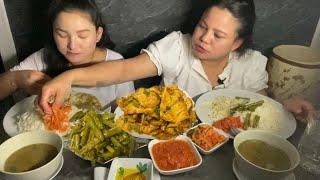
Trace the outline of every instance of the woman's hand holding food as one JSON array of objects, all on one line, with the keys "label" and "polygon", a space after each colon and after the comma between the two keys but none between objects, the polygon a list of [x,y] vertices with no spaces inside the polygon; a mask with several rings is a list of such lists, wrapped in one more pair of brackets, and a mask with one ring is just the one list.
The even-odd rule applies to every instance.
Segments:
[{"label": "woman's hand holding food", "polygon": [[65,72],[48,82],[43,86],[41,95],[39,103],[40,106],[44,112],[44,113],[49,114],[51,113],[51,106],[55,106],[59,107],[63,104],[64,100],[64,98],[68,97],[71,88],[72,82],[72,77],[71,73],[67,72]]}]

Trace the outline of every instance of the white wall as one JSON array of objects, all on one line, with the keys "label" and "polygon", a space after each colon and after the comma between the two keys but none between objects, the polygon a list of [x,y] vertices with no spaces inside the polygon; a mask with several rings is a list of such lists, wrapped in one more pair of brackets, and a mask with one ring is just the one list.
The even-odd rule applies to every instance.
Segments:
[{"label": "white wall", "polygon": [[3,0],[0,0],[0,52],[2,60],[3,60],[4,68],[7,70],[14,65],[18,63],[17,58],[16,50],[11,31],[7,16],[6,10],[5,7]]},{"label": "white wall", "polygon": [[311,43],[311,47],[320,48],[320,16],[318,22],[316,29]]}]

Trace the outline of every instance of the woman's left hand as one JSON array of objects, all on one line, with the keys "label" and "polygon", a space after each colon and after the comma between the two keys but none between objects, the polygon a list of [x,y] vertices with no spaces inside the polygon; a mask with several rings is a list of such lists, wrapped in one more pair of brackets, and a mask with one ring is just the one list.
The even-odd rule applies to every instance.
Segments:
[{"label": "woman's left hand", "polygon": [[23,89],[29,94],[40,94],[42,86],[48,81],[52,79],[47,75],[44,73],[40,71],[28,70],[22,70],[20,71],[15,71],[16,75],[16,80],[18,87]]}]

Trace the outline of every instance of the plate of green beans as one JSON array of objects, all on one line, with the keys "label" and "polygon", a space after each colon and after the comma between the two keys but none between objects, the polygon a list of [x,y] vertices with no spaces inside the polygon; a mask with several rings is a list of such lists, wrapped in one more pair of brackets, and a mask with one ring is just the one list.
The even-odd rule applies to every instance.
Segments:
[{"label": "plate of green beans", "polygon": [[94,164],[99,163],[103,164],[107,162],[116,157],[122,156],[126,156],[128,157],[132,155],[135,149],[135,141],[134,137],[133,137],[116,126],[114,122],[114,114],[106,112],[98,113],[92,110],[86,111],[80,111],[76,114],[72,120],[74,124],[71,128],[69,139],[69,149],[77,155],[83,159],[90,161]]}]

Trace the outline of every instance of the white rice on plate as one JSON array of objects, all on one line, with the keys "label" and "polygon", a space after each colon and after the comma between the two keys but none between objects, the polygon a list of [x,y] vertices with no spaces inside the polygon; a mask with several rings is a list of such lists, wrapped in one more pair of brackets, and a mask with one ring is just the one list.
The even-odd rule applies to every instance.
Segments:
[{"label": "white rice on plate", "polygon": [[[280,124],[279,122],[280,118],[283,118],[280,112],[270,103],[266,100],[264,100],[264,103],[260,106],[253,112],[250,114],[255,115],[259,115],[260,117],[259,123],[257,129],[261,129],[275,132],[279,132],[280,130]],[[212,117],[214,121],[216,121],[222,119],[231,115],[230,110],[232,108],[237,106],[245,101],[244,99],[236,99],[235,97],[219,96],[212,103]],[[240,113],[238,112],[234,115],[239,115],[243,119],[248,112],[242,112]],[[255,102],[259,100],[251,99],[250,102]]]},{"label": "white rice on plate", "polygon": [[233,97],[221,96],[220,96],[216,98],[215,99],[212,103],[212,119],[215,121],[222,119],[226,117],[230,116],[230,109],[237,106],[238,105],[244,102],[244,100],[242,99],[237,99]]},{"label": "white rice on plate", "polygon": [[32,108],[23,113],[19,115],[17,115],[17,121],[18,133],[26,132],[28,131],[41,130],[45,130],[45,126],[42,119],[38,113]]},{"label": "white rice on plate", "polygon": [[282,118],[284,118],[280,112],[273,106],[267,101],[265,101],[262,106],[258,107],[255,111],[254,114],[256,114],[260,116],[260,120],[257,128],[259,129],[270,130],[274,132],[279,132],[280,130],[280,125],[279,120]]},{"label": "white rice on plate", "polygon": [[[36,108],[32,107],[25,112],[21,114],[17,115],[17,122],[18,133],[21,133],[29,131],[40,130],[46,130],[46,128],[43,122],[43,119],[35,109]],[[77,111],[81,110],[72,105],[72,109],[68,116],[69,116],[69,120]],[[67,132],[62,133],[57,131],[54,131],[58,134],[62,136],[64,136],[68,133],[68,129]]]}]

